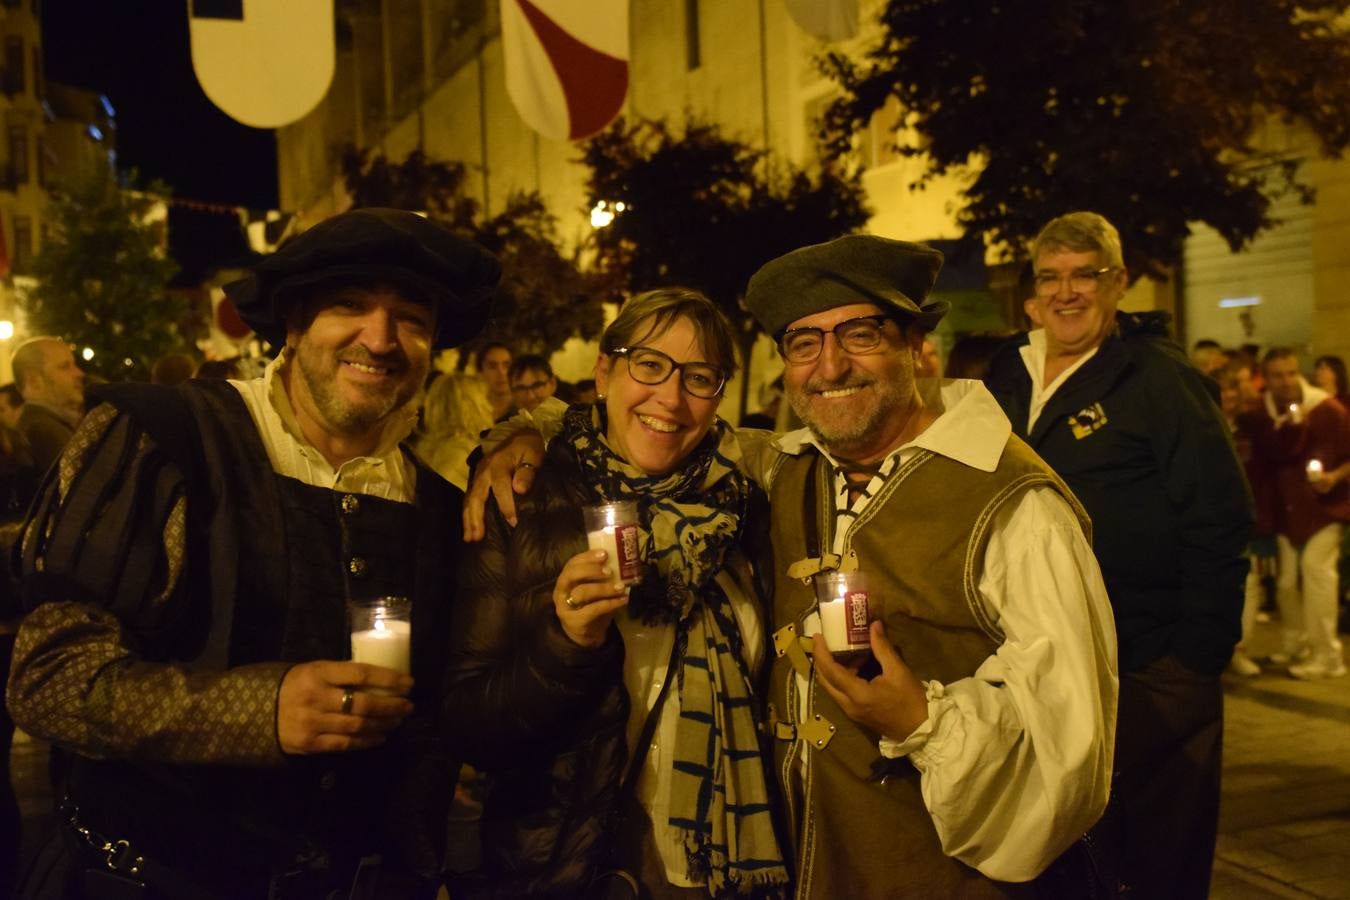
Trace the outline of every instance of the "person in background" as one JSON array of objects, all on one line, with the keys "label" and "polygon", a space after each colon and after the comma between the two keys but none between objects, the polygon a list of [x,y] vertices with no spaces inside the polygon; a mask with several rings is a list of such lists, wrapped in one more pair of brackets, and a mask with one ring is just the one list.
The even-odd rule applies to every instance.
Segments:
[{"label": "person in background", "polygon": [[[1229,426],[1237,453],[1250,487],[1256,495],[1256,505],[1259,510],[1265,502],[1257,492],[1265,488],[1264,480],[1255,470],[1253,439],[1258,426],[1258,414],[1251,411],[1244,401],[1244,385],[1250,382],[1250,372],[1244,359],[1239,355],[1216,374],[1221,400],[1220,407]],[[1230,672],[1243,677],[1254,677],[1261,674],[1260,665],[1252,658],[1247,642],[1252,636],[1256,618],[1265,596],[1264,577],[1267,571],[1274,571],[1274,541],[1254,536],[1249,551],[1250,567],[1246,578],[1241,623],[1241,637],[1235,648],[1228,668]]]},{"label": "person in background", "polygon": [[1225,421],[1216,403],[1218,386],[1199,372],[1167,334],[1166,315],[1118,312],[1129,282],[1118,230],[1096,212],[1073,212],[1048,222],[1031,245],[1035,292],[1024,308],[1037,328],[1009,343],[994,361],[986,381],[1019,435],[1067,482],[1092,517],[1093,545],[1115,614],[1120,660],[1120,696],[1111,818],[1120,824],[1123,843],[1122,874],[1137,897],[1206,899],[1217,836],[1223,721],[1222,674],[1239,639],[1252,511],[1250,496]]},{"label": "person in background", "polygon": [[1264,408],[1253,433],[1253,472],[1258,500],[1258,534],[1275,536],[1278,559],[1276,597],[1282,622],[1282,651],[1271,659],[1277,665],[1288,665],[1289,674],[1298,679],[1341,677],[1346,671],[1338,636],[1338,566],[1345,521],[1350,521],[1350,412],[1328,392],[1303,380],[1295,351],[1285,346],[1268,349],[1262,363],[1267,389]]},{"label": "person in background", "polygon": [[574,386],[572,403],[583,404],[590,404],[596,402],[597,398],[596,385],[595,380],[592,378],[579,380]]},{"label": "person in background", "polygon": [[[460,493],[416,460],[406,444],[433,349],[455,347],[481,330],[501,271],[495,256],[433,221],[406,211],[359,208],[316,224],[224,288],[246,322],[280,352],[261,378],[245,381],[194,380],[172,387],[142,384],[109,385],[45,481],[25,523],[19,573],[27,611],[16,644],[6,700],[18,726],[73,753],[57,832],[32,867],[21,897],[90,900],[118,897],[211,898],[430,897],[439,886],[446,818],[456,768],[441,749],[434,722],[460,546]],[[409,669],[352,660],[346,601],[404,596],[413,609]],[[117,842],[125,851],[111,857],[91,834]]]},{"label": "person in background", "polygon": [[153,364],[150,375],[152,384],[174,385],[185,381],[193,377],[196,365],[190,356],[176,352],[160,358]]},{"label": "person in background", "polygon": [[478,351],[475,357],[475,364],[479,377],[483,380],[488,398],[493,410],[494,422],[515,412],[509,375],[513,357],[511,349],[504,343],[494,341],[485,344]]},{"label": "person in background", "polygon": [[557,381],[548,362],[544,357],[536,355],[523,355],[513,360],[508,373],[512,399],[516,408],[531,412],[544,400],[555,395],[557,388]]},{"label": "person in background", "polygon": [[[12,659],[15,638],[22,613],[17,587],[9,570],[8,560],[20,527],[19,523],[35,490],[39,474],[35,469],[31,453],[17,426],[24,400],[14,383],[0,385],[0,558],[5,562],[0,567],[0,673],[7,673]],[[14,723],[4,703],[0,701],[0,897],[11,897],[14,876],[18,868],[21,833],[21,813],[9,774],[10,754],[14,730]]]},{"label": "person in background", "polygon": [[194,374],[193,378],[206,379],[221,379],[228,380],[241,378],[240,365],[240,357],[234,357],[229,359],[217,360],[208,360],[201,363]]},{"label": "person in background", "polygon": [[455,372],[441,375],[434,380],[424,399],[422,432],[415,442],[415,448],[422,459],[450,483],[463,490],[468,478],[468,456],[477,447],[480,433],[493,425],[492,410],[482,378],[465,373]]},{"label": "person in background", "polygon": [[1342,405],[1350,409],[1350,382],[1347,378],[1347,371],[1345,363],[1339,356],[1325,355],[1317,358],[1314,365],[1314,384],[1337,399]]},{"label": "person in background", "polygon": [[74,432],[75,426],[84,412],[86,377],[76,362],[71,345],[55,337],[35,337],[21,344],[14,352],[12,361],[15,383],[24,400],[17,428],[28,443],[37,470],[44,473],[56,460]]},{"label": "person in background", "polygon": [[1216,341],[1209,339],[1202,339],[1195,342],[1193,346],[1190,359],[1193,365],[1203,373],[1212,377],[1229,362],[1222,346]]},{"label": "person in background", "polygon": [[1012,338],[1009,334],[968,334],[958,337],[949,353],[944,376],[948,378],[983,380],[993,359],[1004,344]]},{"label": "person in background", "polygon": [[932,378],[942,378],[943,368],[942,360],[935,343],[930,337],[925,336],[920,349],[916,373],[917,377]]}]

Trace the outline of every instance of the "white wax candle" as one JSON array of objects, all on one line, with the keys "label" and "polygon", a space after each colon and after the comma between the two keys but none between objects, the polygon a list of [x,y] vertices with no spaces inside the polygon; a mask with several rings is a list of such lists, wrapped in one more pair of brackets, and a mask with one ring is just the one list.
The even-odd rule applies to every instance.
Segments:
[{"label": "white wax candle", "polygon": [[1307,462],[1306,469],[1307,477],[1310,482],[1316,482],[1322,479],[1324,471],[1323,463],[1317,459],[1311,459]]},{"label": "white wax candle", "polygon": [[390,668],[405,674],[410,674],[410,623],[396,620],[377,620],[371,629],[351,633],[352,661]]},{"label": "white wax candle", "polygon": [[[587,532],[588,546],[592,549],[604,550],[607,554],[607,562],[616,578],[626,583],[636,582],[639,578],[639,568],[636,549],[636,525],[619,525]],[[628,542],[626,553],[619,543],[621,538],[626,538]]]},{"label": "white wax candle", "polygon": [[821,632],[830,650],[835,653],[869,649],[870,645],[867,632],[868,620],[867,598],[864,592],[853,592],[846,596],[818,604],[821,623]]}]

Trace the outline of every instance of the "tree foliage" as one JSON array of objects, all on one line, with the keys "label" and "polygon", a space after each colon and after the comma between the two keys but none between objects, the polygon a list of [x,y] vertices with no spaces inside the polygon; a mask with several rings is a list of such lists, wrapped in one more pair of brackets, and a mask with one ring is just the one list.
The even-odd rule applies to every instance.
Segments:
[{"label": "tree foliage", "polygon": [[813,173],[769,159],[764,152],[722,135],[715,125],[691,121],[678,130],[659,120],[629,123],[622,119],[583,145],[583,161],[590,171],[586,187],[591,206],[603,200],[611,210],[623,206],[609,225],[595,231],[596,267],[626,292],[676,285],[699,289],[716,302],[738,327],[742,350],[747,351],[759,329],[739,302],[750,276],[767,261],[799,247],[828,240],[857,229],[868,217],[859,176],[827,169]]},{"label": "tree foliage", "polygon": [[1179,260],[1189,222],[1207,222],[1236,250],[1271,223],[1271,198],[1288,189],[1310,196],[1297,177],[1295,160],[1261,156],[1252,137],[1265,116],[1302,123],[1327,155],[1340,155],[1350,139],[1350,40],[1335,19],[1344,12],[1344,0],[1258,0],[1230,3],[1195,3],[1182,0],[998,0],[990,4],[940,0],[889,0],[881,16],[882,35],[859,64],[836,52],[823,59],[824,68],[845,91],[826,114],[824,136],[832,154],[847,154],[852,139],[893,96],[902,104],[898,149],[928,161],[918,187],[940,175],[969,166],[974,176],[957,219],[969,231],[1004,245],[1018,255],[1040,226],[1056,215],[1075,209],[1097,210],[1119,226],[1132,271],[1157,275]]},{"label": "tree foliage", "polygon": [[[95,354],[81,365],[111,380],[144,379],[156,358],[184,347],[183,332],[191,317],[188,301],[169,293],[167,286],[179,267],[166,253],[162,218],[157,225],[149,217],[168,192],[164,185],[152,182],[145,193],[124,188],[107,167],[95,166],[52,188],[46,219],[50,229],[34,261],[33,272],[39,284],[22,300],[31,333],[57,335]],[[136,183],[133,173],[127,183]]]},{"label": "tree foliage", "polygon": [[536,192],[510,195],[502,212],[483,218],[476,200],[465,193],[467,170],[463,163],[430,159],[417,150],[400,163],[349,148],[343,155],[344,180],[355,207],[379,206],[421,211],[497,254],[503,265],[503,278],[494,304],[492,320],[476,343],[496,339],[511,345],[517,353],[550,354],[572,336],[594,338],[604,324],[600,292],[580,267],[576,255],[562,252],[555,219]]}]

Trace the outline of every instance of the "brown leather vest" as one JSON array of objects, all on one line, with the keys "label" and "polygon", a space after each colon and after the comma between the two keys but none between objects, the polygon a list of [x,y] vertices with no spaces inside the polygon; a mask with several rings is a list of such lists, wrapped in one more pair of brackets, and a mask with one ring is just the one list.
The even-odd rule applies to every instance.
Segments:
[{"label": "brown leather vest", "polygon": [[[770,684],[771,719],[791,725],[797,736],[775,741],[775,763],[787,802],[796,851],[798,898],[1005,897],[1026,895],[1031,886],[997,883],[943,853],[933,822],[922,801],[918,772],[906,761],[881,758],[877,735],[850,721],[810,674],[807,729],[799,728],[799,681],[787,654],[775,660]],[[850,528],[847,547],[857,554],[858,568],[868,573],[873,616],[883,619],[889,638],[919,678],[947,684],[971,675],[1004,639],[978,597],[978,584],[991,525],[997,511],[1033,486],[1049,486],[1062,492],[1090,535],[1088,518],[1066,487],[1022,441],[1012,436],[993,474],[923,450],[894,471]],[[785,573],[789,564],[833,549],[835,521],[833,472],[819,454],[809,453],[786,462],[775,477],[771,497],[775,567],[773,629],[800,623],[816,608],[812,587]],[[808,520],[819,542],[808,551]],[[801,753],[809,756],[804,780]],[[823,749],[815,744],[829,734]]]}]

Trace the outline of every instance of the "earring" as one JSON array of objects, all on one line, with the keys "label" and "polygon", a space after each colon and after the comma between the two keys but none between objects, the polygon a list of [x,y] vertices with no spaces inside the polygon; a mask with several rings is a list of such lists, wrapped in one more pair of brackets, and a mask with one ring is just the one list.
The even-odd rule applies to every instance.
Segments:
[{"label": "earring", "polygon": [[595,402],[599,403],[603,403],[606,399],[606,395],[602,394],[597,394]]}]

